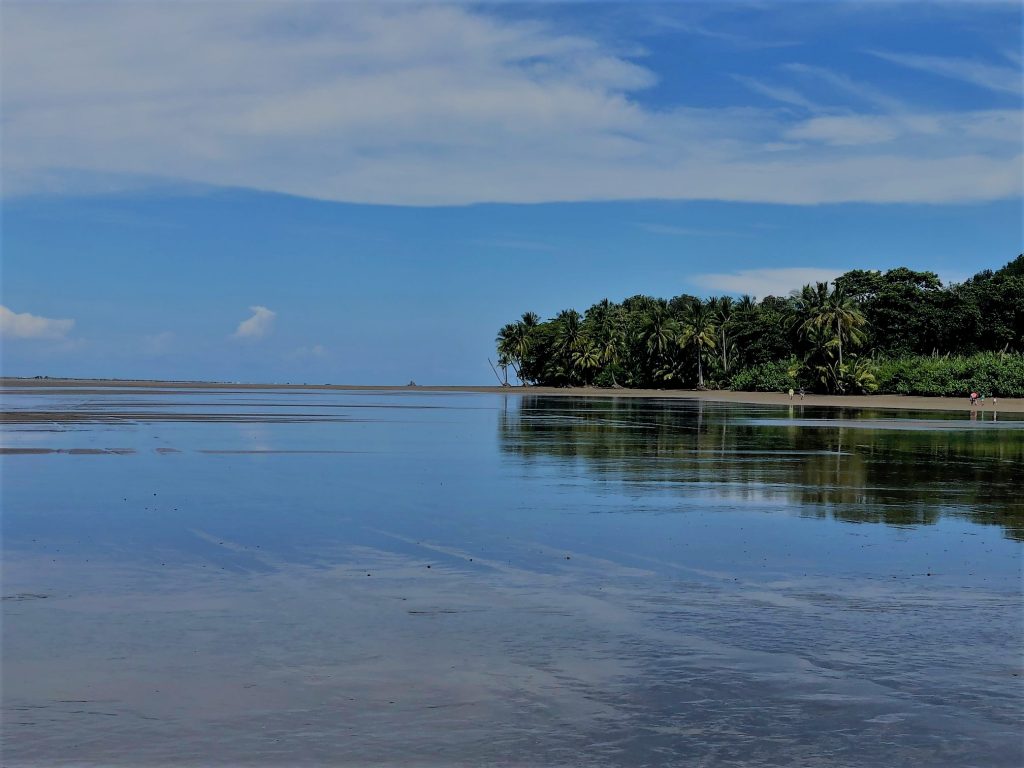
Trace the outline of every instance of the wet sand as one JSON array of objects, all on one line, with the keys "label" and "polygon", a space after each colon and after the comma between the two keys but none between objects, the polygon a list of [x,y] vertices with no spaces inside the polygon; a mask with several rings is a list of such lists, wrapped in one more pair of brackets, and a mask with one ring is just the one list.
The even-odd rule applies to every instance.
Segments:
[{"label": "wet sand", "polygon": [[[122,388],[126,394],[139,389],[163,390],[168,394],[196,388],[242,390],[315,390],[440,393],[474,393],[579,397],[664,398],[700,399],[709,401],[767,405],[783,405],[798,404],[823,407],[939,411],[1024,413],[1024,398],[998,398],[997,402],[986,400],[985,405],[972,407],[966,396],[960,398],[889,395],[806,395],[802,400],[798,395],[791,399],[786,393],[738,392],[723,390],[681,390],[569,387],[563,388],[534,386],[524,387],[472,386],[414,386],[310,384],[281,384],[181,381],[75,379],[34,379],[0,378],[0,386],[13,392],[37,389],[71,389],[77,394],[94,390],[96,394],[110,394],[112,389]],[[53,415],[41,414],[38,420],[51,420]]]},{"label": "wet sand", "polygon": [[758,406],[638,397],[546,397],[542,389],[352,388],[342,391],[226,385],[62,383],[4,388],[4,522],[0,716],[6,766],[561,765],[821,765],[866,768],[900,765],[1017,767],[1023,764],[1019,734],[1021,646],[1019,468],[1024,457],[1024,419],[987,415]]}]

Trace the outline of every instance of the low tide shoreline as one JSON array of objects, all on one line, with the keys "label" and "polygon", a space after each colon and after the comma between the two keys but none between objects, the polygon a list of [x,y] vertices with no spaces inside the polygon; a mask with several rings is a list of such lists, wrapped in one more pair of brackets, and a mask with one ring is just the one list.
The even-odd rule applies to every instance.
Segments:
[{"label": "low tide shoreline", "polygon": [[287,384],[101,379],[0,378],[0,387],[7,389],[70,389],[77,390],[123,388],[148,388],[166,390],[204,388],[208,389],[257,390],[324,390],[353,391],[502,394],[515,396],[536,395],[567,397],[676,398],[764,405],[800,405],[825,407],[967,412],[980,410],[1010,413],[1024,413],[1024,399],[1012,398],[987,399],[984,405],[971,406],[966,396],[960,398],[889,395],[824,395],[808,394],[802,399],[797,395],[792,399],[785,393],[743,392],[720,390],[673,390],[577,387],[561,388],[535,386],[521,387],[440,385],[426,386],[312,384]]}]

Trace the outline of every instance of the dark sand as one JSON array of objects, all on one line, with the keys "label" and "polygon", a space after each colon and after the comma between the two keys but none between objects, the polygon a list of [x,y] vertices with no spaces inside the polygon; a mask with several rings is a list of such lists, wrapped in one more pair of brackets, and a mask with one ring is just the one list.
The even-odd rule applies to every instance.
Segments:
[{"label": "dark sand", "polygon": [[[966,411],[977,410],[1024,414],[1024,398],[1000,398],[995,402],[988,398],[983,406],[971,407],[967,397],[954,398],[889,395],[846,396],[806,395],[802,401],[798,395],[791,399],[786,393],[737,392],[722,390],[674,390],[575,387],[559,388],[534,386],[524,387],[472,386],[416,386],[308,384],[265,384],[216,382],[108,380],[88,379],[36,379],[0,378],[0,386],[13,392],[37,389],[66,389],[81,394],[93,391],[97,394],[111,394],[111,390],[120,388],[129,393],[140,388],[160,390],[172,395],[175,391],[195,389],[262,390],[320,390],[393,392],[404,391],[447,393],[481,393],[517,395],[542,395],[576,397],[679,398],[751,404],[776,405],[802,404],[810,406],[850,408],[943,411]],[[41,421],[66,419],[69,414],[40,414],[36,419]]]}]

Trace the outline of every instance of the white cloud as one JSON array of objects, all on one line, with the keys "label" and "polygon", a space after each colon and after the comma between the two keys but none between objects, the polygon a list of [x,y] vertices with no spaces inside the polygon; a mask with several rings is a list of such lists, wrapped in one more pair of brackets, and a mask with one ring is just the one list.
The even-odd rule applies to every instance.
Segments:
[{"label": "white cloud", "polygon": [[806,267],[787,267],[762,269],[742,270],[731,273],[710,273],[691,276],[690,282],[707,290],[736,295],[749,294],[758,298],[769,296],[787,297],[792,290],[799,290],[803,285],[819,282],[830,282],[849,270]]},{"label": "white cloud", "polygon": [[0,305],[0,336],[23,339],[62,339],[71,331],[75,324],[75,319],[53,319],[26,313],[17,313],[4,306]]},{"label": "white cloud", "polygon": [[873,55],[893,63],[927,72],[939,76],[966,82],[988,90],[1019,95],[1024,93],[1024,81],[1019,67],[1000,66],[963,58],[908,54],[882,51],[869,51]]},{"label": "white cloud", "polygon": [[812,117],[790,128],[786,133],[787,139],[818,141],[837,146],[851,146],[899,141],[914,141],[920,146],[927,146],[920,142],[943,143],[955,137],[968,146],[980,147],[987,143],[1009,143],[1024,134],[1024,116],[1020,111],[1008,110],[973,111],[969,114],[953,113],[827,116]]},{"label": "white cloud", "polygon": [[754,92],[773,100],[809,109],[817,109],[817,106],[798,91],[790,87],[769,84],[747,76],[733,75],[733,78]]},{"label": "white cloud", "polygon": [[878,88],[856,80],[844,74],[822,67],[797,63],[784,64],[782,69],[787,72],[794,73],[825,84],[835,96],[837,91],[852,96],[858,100],[889,111],[901,111],[905,109],[905,105],[900,101],[886,94]]},{"label": "white cloud", "polygon": [[795,140],[803,139],[822,142],[836,146],[848,146],[888,142],[897,138],[900,134],[892,120],[871,116],[824,116],[813,118],[791,128],[787,133],[788,138]]},{"label": "white cloud", "polygon": [[232,338],[249,339],[260,338],[268,334],[272,329],[277,313],[265,307],[257,305],[249,308],[253,312],[252,316],[240,322]]},{"label": "white cloud", "polygon": [[[263,190],[336,201],[423,205],[628,199],[707,199],[806,204],[829,202],[947,202],[1006,198],[1020,193],[1019,140],[1000,133],[969,137],[943,123],[924,145],[907,132],[859,123],[806,125],[794,144],[792,110],[732,107],[646,106],[636,96],[657,82],[656,73],[592,38],[560,32],[549,23],[511,20],[477,7],[445,4],[219,3],[7,3],[3,14],[4,190],[9,195],[129,188],[160,180]],[[747,79],[748,88],[812,110],[813,104],[792,87]],[[833,74],[847,91],[877,107],[885,96]],[[962,112],[959,120],[967,125],[988,113]]]}]

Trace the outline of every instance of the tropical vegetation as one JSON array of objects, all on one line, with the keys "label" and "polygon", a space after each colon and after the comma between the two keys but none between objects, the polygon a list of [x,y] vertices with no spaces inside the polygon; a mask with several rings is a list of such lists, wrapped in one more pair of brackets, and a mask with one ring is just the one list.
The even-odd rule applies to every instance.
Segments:
[{"label": "tropical vegetation", "polygon": [[839,394],[881,392],[929,395],[960,395],[973,390],[993,396],[1024,397],[1024,253],[998,271],[984,270],[963,282],[944,285],[935,273],[901,268],[885,271],[853,270],[828,283],[808,285],[786,297],[702,297],[683,295],[668,299],[637,295],[618,303],[604,299],[583,312],[568,308],[545,322],[532,311],[501,328],[496,338],[499,368],[525,385],[666,388],[724,388],[771,391],[795,388]]}]

